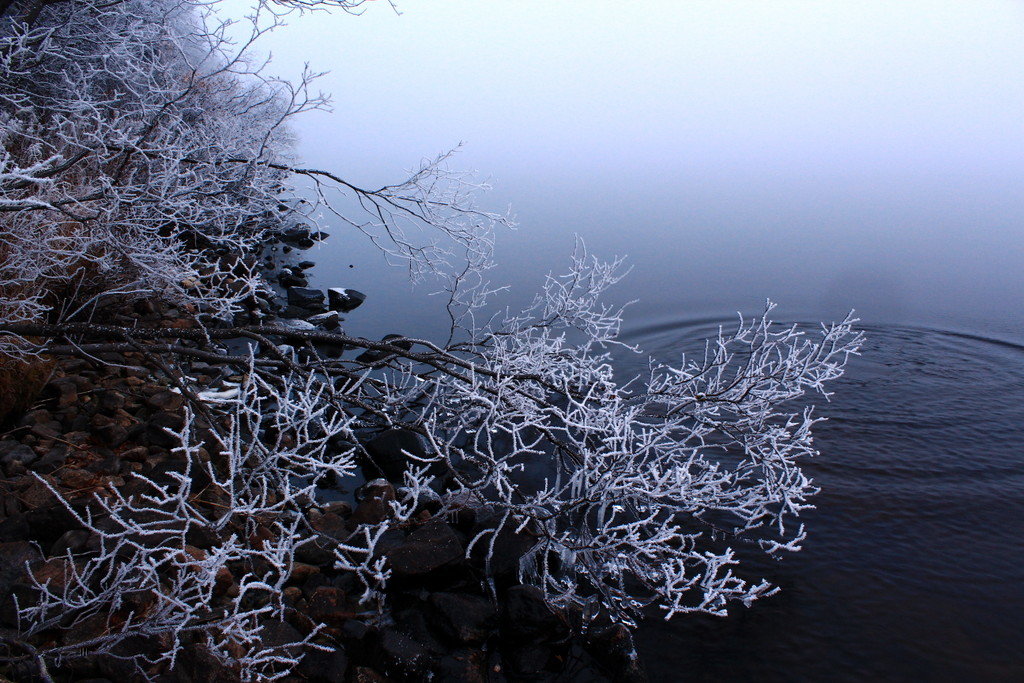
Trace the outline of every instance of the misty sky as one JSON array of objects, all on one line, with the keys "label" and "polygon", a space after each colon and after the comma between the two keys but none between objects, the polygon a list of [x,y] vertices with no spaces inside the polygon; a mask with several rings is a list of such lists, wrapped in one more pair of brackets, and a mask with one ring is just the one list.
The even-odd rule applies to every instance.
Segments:
[{"label": "misty sky", "polygon": [[[1024,3],[979,1],[655,1],[636,3],[601,1],[400,0],[401,17],[377,1],[361,17],[322,13],[298,17],[263,43],[278,74],[294,75],[306,61],[316,70],[331,70],[319,86],[334,95],[334,113],[309,115],[297,126],[303,159],[365,183],[393,180],[421,158],[466,141],[457,164],[492,178],[494,205],[512,203],[523,227],[508,243],[508,257],[521,265],[537,238],[563,254],[577,231],[604,252],[627,253],[652,279],[702,262],[738,263],[752,294],[771,288],[774,262],[807,276],[806,286],[826,289],[871,279],[900,280],[910,295],[954,296],[966,289],[952,274],[968,270],[988,288],[1021,293],[1024,169]],[[700,276],[723,288],[734,274]],[[245,0],[230,0],[225,9],[240,14]],[[909,279],[904,264],[923,263]]]}]

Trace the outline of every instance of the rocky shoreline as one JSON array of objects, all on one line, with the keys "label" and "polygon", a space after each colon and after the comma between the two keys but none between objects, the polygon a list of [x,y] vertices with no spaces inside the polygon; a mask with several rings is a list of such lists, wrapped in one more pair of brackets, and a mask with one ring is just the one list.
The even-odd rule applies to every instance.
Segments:
[{"label": "rocky shoreline", "polygon": [[[552,610],[535,587],[517,585],[516,570],[520,558],[531,542],[527,531],[499,533],[487,568],[481,552],[465,553],[469,538],[496,522],[488,510],[468,503],[448,505],[448,514],[438,515],[440,500],[424,503],[410,522],[389,529],[378,545],[392,572],[385,614],[366,613],[354,575],[337,567],[333,550],[363,524],[386,520],[401,477],[410,435],[395,432],[379,434],[366,444],[377,466],[363,466],[367,481],[355,492],[330,489],[305,509],[312,531],[299,547],[283,595],[286,618],[263,623],[270,646],[300,641],[322,624],[297,669],[285,680],[330,682],[447,680],[461,681],[644,680],[626,628],[599,621],[580,636],[582,616]],[[10,419],[0,438],[0,497],[0,639],[11,644],[17,639],[17,609],[33,601],[32,577],[53,586],[66,579],[63,559],[95,552],[100,540],[80,522],[96,497],[131,496],[141,491],[137,473],[160,484],[187,470],[170,430],[181,428],[186,400],[171,379],[154,372],[141,352],[99,352],[92,358],[60,358],[38,399],[22,414]],[[251,315],[266,322],[276,316],[310,328],[338,329],[342,313],[360,305],[366,296],[348,289],[311,290],[304,275],[313,262],[281,265],[274,253],[262,256],[269,275],[282,286],[281,299],[258,301]],[[161,650],[157,638],[127,642],[112,656],[69,658],[50,674],[54,680],[133,681],[138,675],[120,657]],[[239,678],[196,639],[184,650],[174,668],[148,672],[154,681],[231,681]],[[125,325],[187,327],[194,325],[185,312],[143,301],[128,311],[109,311],[111,321]],[[193,359],[188,369],[197,384],[215,392],[236,379],[226,367]],[[99,619],[42,639],[36,647],[56,646],[102,634],[107,625]],[[213,533],[191,528],[182,551],[198,558],[223,540]],[[10,680],[34,680],[37,674],[29,659],[0,668]],[[237,597],[239,577],[227,571],[217,577],[217,600]],[[312,246],[314,236],[299,231],[281,238],[282,252]],[[338,356],[346,349],[317,349]]]}]

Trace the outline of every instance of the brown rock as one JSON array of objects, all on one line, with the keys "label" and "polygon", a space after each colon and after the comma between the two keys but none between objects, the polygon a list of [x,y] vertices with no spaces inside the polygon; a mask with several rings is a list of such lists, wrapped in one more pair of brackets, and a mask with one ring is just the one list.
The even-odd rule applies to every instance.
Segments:
[{"label": "brown rock", "polygon": [[184,400],[181,394],[166,390],[162,390],[148,397],[146,400],[147,405],[157,410],[175,411],[181,408],[184,404]]},{"label": "brown rock", "polygon": [[94,473],[78,469],[69,469],[61,473],[60,477],[63,485],[68,488],[76,491],[89,488],[96,486],[99,482]]},{"label": "brown rock", "polygon": [[289,577],[289,581],[296,583],[303,583],[313,575],[320,573],[320,568],[314,565],[300,562],[294,562]]},{"label": "brown rock", "polygon": [[340,516],[333,513],[326,513],[321,515],[311,522],[311,526],[320,533],[335,539],[343,540],[349,535],[345,521]]},{"label": "brown rock", "polygon": [[75,381],[70,378],[63,378],[49,383],[57,395],[57,404],[60,409],[68,408],[74,405],[78,402],[78,387]]},{"label": "brown rock", "polygon": [[309,599],[308,615],[316,621],[336,626],[340,625],[355,615],[349,610],[345,598],[345,593],[341,589],[330,586],[321,586],[314,591]]}]

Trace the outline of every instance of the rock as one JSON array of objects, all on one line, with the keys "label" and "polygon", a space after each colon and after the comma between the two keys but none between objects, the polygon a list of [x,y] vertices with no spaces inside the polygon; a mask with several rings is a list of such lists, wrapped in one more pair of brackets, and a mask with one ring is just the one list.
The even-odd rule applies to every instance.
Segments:
[{"label": "rock", "polygon": [[320,586],[313,591],[309,598],[308,615],[315,621],[334,626],[338,626],[354,616],[353,612],[349,610],[344,591],[332,586]]},{"label": "rock", "polygon": [[40,424],[54,422],[53,417],[49,410],[41,409],[36,409],[26,413],[18,420],[18,425],[24,427],[30,427],[36,424]]},{"label": "rock", "polygon": [[520,585],[509,588],[506,592],[504,600],[504,631],[520,639],[550,639],[564,636],[566,629],[564,622],[551,609],[545,601],[541,590],[533,586]]},{"label": "rock", "polygon": [[381,630],[379,637],[379,650],[383,658],[386,671],[412,676],[417,673],[424,673],[429,666],[431,658],[429,653],[424,647],[408,636],[402,633],[393,627],[386,627]]},{"label": "rock", "polygon": [[325,310],[324,297],[323,291],[314,288],[304,287],[293,287],[288,289],[287,298],[289,304],[315,312],[321,312]]},{"label": "rock", "polygon": [[[18,496],[24,505],[29,510],[34,510],[51,507],[59,503],[58,499],[52,492],[42,481],[30,480],[32,482]],[[44,477],[49,480],[52,485],[56,483],[53,477]]]},{"label": "rock", "polygon": [[115,422],[95,428],[95,433],[101,441],[113,448],[120,446],[128,437],[128,431],[125,427]]},{"label": "rock", "polygon": [[296,264],[295,268],[302,270],[307,270],[312,268],[316,265],[314,261],[308,260],[303,260]]},{"label": "rock", "polygon": [[50,385],[57,395],[57,404],[60,409],[71,407],[77,403],[78,399],[78,387],[74,380],[70,378],[64,378],[52,381]]},{"label": "rock", "polygon": [[70,448],[65,444],[61,443],[57,443],[44,454],[35,465],[34,469],[46,473],[51,472],[63,466],[70,452]]},{"label": "rock", "polygon": [[281,327],[301,331],[312,331],[316,330],[316,326],[312,323],[302,319],[294,318],[283,318],[277,322]]},{"label": "rock", "polygon": [[[473,560],[480,565],[487,563],[490,573],[495,576],[515,576],[518,572],[521,558],[537,543],[537,538],[526,529],[517,532],[513,526],[505,524],[490,544],[479,543],[474,547]],[[489,549],[491,554],[489,561],[486,555]]]},{"label": "rock", "polygon": [[352,683],[388,683],[388,679],[385,678],[375,670],[369,667],[362,666],[355,668],[352,678]]},{"label": "rock", "polygon": [[365,623],[356,619],[351,619],[345,623],[341,629],[342,636],[347,640],[352,641],[362,641],[370,634],[371,630],[369,626]]},{"label": "rock", "polygon": [[5,467],[16,462],[23,465],[28,465],[37,460],[38,456],[35,450],[17,441],[11,440],[0,441],[0,461]]},{"label": "rock", "polygon": [[183,423],[183,417],[176,413],[161,411],[153,414],[145,424],[145,432],[149,445],[156,445],[167,449],[171,449],[180,446],[180,440],[166,431],[169,429],[180,430]]},{"label": "rock", "polygon": [[369,456],[372,473],[381,475],[389,481],[397,483],[403,482],[403,475],[412,461],[407,453],[419,460],[424,460],[430,457],[425,444],[420,436],[414,432],[403,429],[396,428],[384,431],[366,443],[365,447]]},{"label": "rock", "polygon": [[298,562],[294,562],[289,577],[289,581],[296,583],[305,583],[312,575],[321,573],[319,566]]},{"label": "rock", "polygon": [[309,227],[304,225],[297,225],[283,230],[278,233],[278,236],[281,241],[304,249],[313,246],[314,240],[312,233]]},{"label": "rock", "polygon": [[32,426],[30,433],[43,440],[52,440],[58,438],[62,430],[61,424],[55,421],[44,423],[38,423]]},{"label": "rock", "polygon": [[98,404],[99,409],[109,414],[114,413],[124,408],[126,403],[125,397],[121,392],[114,390],[106,390],[101,393]]},{"label": "rock", "polygon": [[600,663],[612,672],[614,680],[626,683],[641,683],[648,680],[638,657],[632,637],[628,629],[621,624],[615,624],[605,628],[591,630],[588,634],[586,645],[587,651]]},{"label": "rock", "polygon": [[66,555],[69,551],[73,554],[77,553],[85,547],[89,540],[91,532],[84,529],[72,529],[67,531],[57,539],[51,548],[49,553],[50,557]]},{"label": "rock", "polygon": [[159,391],[146,399],[146,404],[152,408],[165,411],[175,411],[181,408],[184,404],[184,399],[181,394],[173,391],[166,390],[164,391]]},{"label": "rock", "polygon": [[175,674],[177,680],[183,683],[238,683],[238,674],[219,660],[205,645],[194,645],[183,648],[178,656]]},{"label": "rock", "polygon": [[437,624],[447,636],[460,643],[471,644],[484,642],[498,626],[498,614],[489,600],[475,595],[460,593],[439,592],[430,596],[429,603],[438,617]]},{"label": "rock", "polygon": [[352,513],[352,506],[346,501],[337,500],[339,501],[331,501],[323,504],[321,507],[322,512],[326,514],[331,513],[338,515],[344,518],[350,516]]},{"label": "rock", "polygon": [[349,519],[349,526],[353,527],[363,524],[378,524],[388,518],[393,514],[390,502],[395,500],[395,490],[385,479],[375,479],[362,486],[357,492],[357,497],[361,499],[355,510]]},{"label": "rock", "polygon": [[313,649],[309,649],[297,669],[298,673],[302,674],[306,680],[316,683],[344,683],[348,665],[348,658],[345,649],[337,645],[334,650],[327,652]]},{"label": "rock", "polygon": [[344,313],[351,311],[360,306],[366,300],[366,295],[354,289],[340,288],[330,288],[328,291],[328,305],[331,310],[338,311]]},{"label": "rock", "polygon": [[81,469],[70,468],[60,475],[61,482],[64,487],[77,491],[88,489],[94,487],[99,483],[94,473]]},{"label": "rock", "polygon": [[304,563],[321,566],[330,565],[336,560],[331,544],[322,543],[315,539],[308,539],[296,545],[295,558]]},{"label": "rock", "polygon": [[296,287],[304,287],[308,286],[308,281],[305,275],[286,268],[281,270],[277,276],[277,280],[280,285],[285,288]]},{"label": "rock", "polygon": [[445,567],[462,562],[464,550],[461,541],[457,535],[448,525],[433,519],[409,535],[402,544],[390,549],[386,553],[395,576],[408,577],[421,576]]},{"label": "rock", "polygon": [[339,540],[343,540],[349,535],[347,529],[345,520],[337,514],[331,513],[326,513],[321,515],[311,522],[311,526],[320,533],[333,539]]},{"label": "rock", "polygon": [[302,645],[297,644],[304,638],[296,629],[286,622],[274,618],[263,623],[263,627],[260,633],[260,640],[265,647],[282,648],[284,653],[294,656],[300,653]]},{"label": "rock", "polygon": [[30,566],[43,559],[38,549],[34,544],[27,541],[0,542],[0,595],[5,594],[13,584],[27,579],[28,571],[26,563]]},{"label": "rock", "polygon": [[144,462],[148,459],[149,451],[146,446],[136,446],[122,452],[120,456],[123,460],[135,462]]},{"label": "rock", "polygon": [[533,679],[542,673],[547,666],[552,656],[552,649],[544,644],[536,643],[529,643],[510,652],[506,657],[511,670],[519,677],[527,679]]},{"label": "rock", "polygon": [[458,681],[466,683],[484,683],[488,681],[503,680],[490,677],[487,670],[487,654],[481,650],[459,649],[440,659],[437,669],[440,680],[449,681]]},{"label": "rock", "polygon": [[316,326],[328,331],[332,331],[339,328],[341,320],[339,312],[332,310],[327,312],[314,315],[307,318],[308,323]]},{"label": "rock", "polygon": [[410,637],[432,654],[441,655],[447,654],[451,648],[442,641],[442,634],[434,628],[436,621],[436,615],[426,613],[429,608],[426,604],[421,603],[410,608],[391,612],[393,620],[399,631]]}]

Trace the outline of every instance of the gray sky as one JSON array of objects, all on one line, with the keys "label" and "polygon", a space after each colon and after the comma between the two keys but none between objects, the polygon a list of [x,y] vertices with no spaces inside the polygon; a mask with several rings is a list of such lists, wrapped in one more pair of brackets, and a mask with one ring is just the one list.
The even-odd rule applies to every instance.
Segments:
[{"label": "gray sky", "polygon": [[[781,273],[791,273],[801,290],[851,292],[857,282],[894,281],[904,296],[938,300],[976,290],[965,311],[994,289],[1023,296],[1024,98],[1024,1],[664,0],[628,3],[597,0],[399,0],[400,17],[378,1],[362,17],[321,13],[296,18],[262,44],[274,57],[273,71],[290,76],[308,62],[314,69],[331,71],[319,85],[334,96],[334,114],[310,114],[298,125],[303,159],[364,183],[392,181],[424,157],[466,141],[456,165],[492,178],[494,206],[512,203],[523,226],[498,255],[518,268],[547,270],[581,232],[601,254],[629,253],[648,286],[704,269],[690,284],[718,292],[733,288],[748,301],[769,295]],[[224,8],[240,14],[246,0],[229,0]],[[887,288],[878,301],[895,298]]]},{"label": "gray sky", "polygon": [[[344,158],[378,157],[393,150],[406,159],[411,149],[427,154],[463,140],[473,161],[501,161],[488,173],[541,164],[589,176],[614,165],[626,172],[648,169],[659,174],[686,169],[758,172],[750,163],[763,163],[780,172],[830,169],[841,159],[860,167],[955,161],[980,165],[1017,159],[1024,148],[1024,3],[972,1],[707,1],[665,0],[633,3],[598,1],[399,0],[401,17],[379,2],[360,17],[319,13],[296,19],[264,43],[281,74],[295,73],[304,62],[331,72],[320,84],[335,97],[336,116],[308,119],[309,129],[325,132],[305,142],[304,153],[332,163]],[[245,0],[231,0],[226,7],[237,12]]]}]

